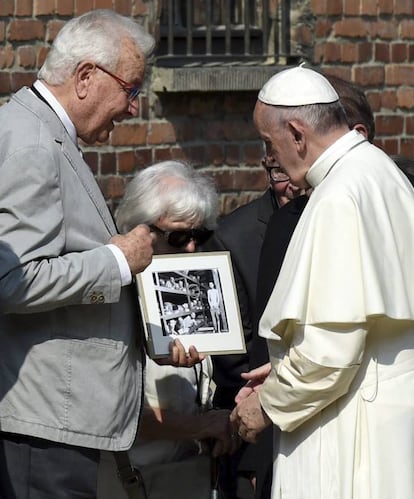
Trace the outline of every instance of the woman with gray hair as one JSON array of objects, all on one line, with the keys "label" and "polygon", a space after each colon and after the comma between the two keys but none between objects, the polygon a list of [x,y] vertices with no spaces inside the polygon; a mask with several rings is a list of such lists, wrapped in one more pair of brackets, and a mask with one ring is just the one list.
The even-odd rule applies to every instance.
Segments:
[{"label": "woman with gray hair", "polygon": [[[208,411],[210,400],[209,386],[212,372],[211,359],[207,357],[202,363],[192,369],[159,365],[147,357],[145,392],[145,406],[137,440],[128,453],[131,464],[141,470],[146,486],[148,499],[181,497],[179,499],[209,498],[210,484],[209,460],[200,455],[200,443],[208,439],[213,443],[213,456],[235,451],[239,443],[232,433],[227,410]],[[216,223],[218,199],[213,181],[182,161],[164,161],[140,171],[129,184],[124,197],[116,213],[116,218],[119,230],[123,233],[138,224],[148,224],[157,237],[154,246],[154,253],[194,252],[199,244],[205,242],[212,233]],[[116,476],[115,465],[110,454],[103,452],[100,469],[99,499],[122,498],[126,497]],[[172,483],[179,485],[179,491],[174,487],[170,487]]]}]

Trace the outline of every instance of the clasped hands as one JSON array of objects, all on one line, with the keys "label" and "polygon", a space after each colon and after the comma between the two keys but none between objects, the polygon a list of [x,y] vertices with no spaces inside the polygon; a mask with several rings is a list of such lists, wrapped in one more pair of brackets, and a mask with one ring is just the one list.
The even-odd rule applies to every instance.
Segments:
[{"label": "clasped hands", "polygon": [[259,433],[272,423],[270,419],[262,409],[258,395],[261,386],[271,371],[271,364],[268,363],[247,373],[242,373],[242,377],[247,381],[246,385],[240,390],[235,399],[236,405],[230,416],[230,420],[234,430],[244,440],[251,443],[256,442]]}]

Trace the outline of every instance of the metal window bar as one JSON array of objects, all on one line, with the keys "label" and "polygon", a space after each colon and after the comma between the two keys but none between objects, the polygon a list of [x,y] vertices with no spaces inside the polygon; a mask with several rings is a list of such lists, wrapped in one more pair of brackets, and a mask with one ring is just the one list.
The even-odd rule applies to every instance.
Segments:
[{"label": "metal window bar", "polygon": [[162,11],[160,27],[161,36],[157,57],[158,61],[164,61],[168,66],[168,60],[177,66],[196,63],[225,62],[244,62],[248,61],[277,62],[280,57],[290,56],[290,0],[162,0]]}]

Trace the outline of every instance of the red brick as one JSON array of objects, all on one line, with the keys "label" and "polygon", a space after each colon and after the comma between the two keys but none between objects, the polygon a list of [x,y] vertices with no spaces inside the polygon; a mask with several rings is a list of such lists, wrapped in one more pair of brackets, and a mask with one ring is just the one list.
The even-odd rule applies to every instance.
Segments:
[{"label": "red brick", "polygon": [[400,139],[392,138],[385,138],[379,140],[377,145],[382,149],[389,155],[393,155],[398,154],[400,153],[399,140]]},{"label": "red brick", "polygon": [[324,60],[325,52],[325,48],[326,44],[324,43],[318,42],[314,48],[313,61],[316,65],[320,64],[325,61]]},{"label": "red brick", "polygon": [[397,104],[399,108],[412,109],[414,109],[414,87],[412,86],[402,86],[404,87],[399,87],[397,91]]},{"label": "red brick", "polygon": [[378,3],[378,15],[383,14],[392,14],[393,12],[394,6],[394,2],[389,0],[379,0]]},{"label": "red brick", "polygon": [[412,135],[414,135],[414,116],[408,116],[405,118],[406,124],[406,133]]},{"label": "red brick", "polygon": [[378,85],[383,85],[385,76],[384,73],[384,67],[376,65],[363,65],[361,66],[354,66],[352,72],[353,75],[352,80],[358,84],[363,86]]},{"label": "red brick", "polygon": [[116,174],[116,157],[115,153],[111,152],[107,153],[100,153],[100,171],[101,175],[112,174]]},{"label": "red brick", "polygon": [[366,94],[368,101],[373,112],[377,112],[381,109],[381,105],[382,91],[367,91]]},{"label": "red brick", "polygon": [[11,74],[11,87],[13,92],[15,92],[19,89],[24,86],[30,86],[35,80],[37,76],[36,72],[14,72],[12,73]]},{"label": "red brick", "polygon": [[386,66],[385,77],[385,81],[387,85],[404,85],[411,84],[414,80],[414,67],[409,64],[394,64]]},{"label": "red brick", "polygon": [[384,109],[394,110],[397,106],[397,95],[395,90],[391,89],[387,90],[386,89],[382,91],[381,96],[381,108]]},{"label": "red brick", "polygon": [[113,1],[111,0],[94,0],[94,8],[97,9],[112,9],[113,5]]},{"label": "red brick", "polygon": [[414,45],[410,45],[409,47],[409,51],[408,60],[409,62],[413,62],[414,60]]},{"label": "red brick", "polygon": [[357,62],[358,60],[358,44],[354,43],[347,43],[345,44],[340,44],[340,56],[339,61],[340,59],[342,63]]},{"label": "red brick", "polygon": [[94,0],[75,0],[74,7],[74,12],[76,16],[78,16],[89,11],[93,10],[93,8]]},{"label": "red brick", "polygon": [[[154,160],[155,162],[164,161],[172,159],[172,154],[171,150],[168,146],[167,148],[158,148],[154,150]],[[188,156],[185,157],[188,158]]]},{"label": "red brick", "polygon": [[152,123],[150,129],[148,136],[148,144],[167,144],[176,142],[176,134],[175,129],[173,124],[168,122],[162,123]]},{"label": "red brick", "polygon": [[53,15],[56,11],[56,0],[35,0],[34,3],[34,16],[49,15]]},{"label": "red brick", "polygon": [[377,37],[383,40],[393,40],[398,39],[399,35],[398,30],[398,22],[395,20],[386,21],[384,20],[380,20],[376,22],[370,24],[370,35],[373,37]]},{"label": "red brick", "polygon": [[408,47],[406,43],[392,43],[391,46],[391,61],[395,63],[406,62],[408,59]]},{"label": "red brick", "polygon": [[230,166],[239,166],[241,161],[241,149],[239,145],[233,145],[235,144],[231,145],[227,145],[225,148],[225,164],[229,165]]},{"label": "red brick", "polygon": [[377,14],[378,5],[378,0],[361,0],[361,4],[360,13],[362,15],[372,16],[376,16]]},{"label": "red brick", "polygon": [[375,61],[380,62],[389,62],[390,60],[390,45],[386,43],[381,43],[379,42],[374,44],[374,55]]},{"label": "red brick", "polygon": [[336,22],[334,25],[334,30],[335,36],[340,36],[353,38],[358,37],[366,37],[368,33],[368,27],[366,22],[359,18],[349,18]]},{"label": "red brick", "polygon": [[[188,146],[182,147],[183,156],[182,157],[186,159],[195,167],[201,166],[205,165],[206,157],[206,150],[205,146],[196,145],[198,146]],[[176,157],[175,155],[171,157]]]},{"label": "red brick", "polygon": [[112,132],[110,139],[110,144],[116,146],[123,145],[127,146],[132,145],[136,146],[146,144],[147,132],[147,124],[117,124]]},{"label": "red brick", "polygon": [[10,73],[6,71],[0,71],[0,94],[7,94],[11,93],[11,84]]},{"label": "red brick", "polygon": [[45,35],[45,24],[39,20],[27,19],[23,20],[15,20],[11,21],[9,28],[9,41],[19,41],[40,39],[44,39]]},{"label": "red brick", "polygon": [[14,0],[1,0],[0,3],[0,16],[6,16],[13,15],[14,13]]},{"label": "red brick", "polygon": [[257,166],[261,165],[261,160],[263,156],[263,144],[249,144],[244,147],[244,156],[245,164],[249,166]]},{"label": "red brick", "polygon": [[106,176],[104,177],[98,177],[97,180],[105,199],[109,199],[120,198],[123,196],[125,189],[125,179],[121,177],[115,176]]},{"label": "red brick", "polygon": [[402,39],[414,39],[414,20],[412,19],[402,19],[400,25],[400,35]]},{"label": "red brick", "polygon": [[136,0],[132,6],[132,13],[131,11],[132,16],[144,16],[148,15],[148,2],[146,1],[140,0]]},{"label": "red brick", "polygon": [[325,10],[326,15],[330,16],[337,15],[341,15],[343,11],[342,0],[328,0],[326,3],[326,12]]},{"label": "red brick", "polygon": [[325,45],[324,62],[327,63],[336,62],[341,60],[341,45],[337,42],[327,42]]},{"label": "red brick", "polygon": [[13,50],[10,46],[6,46],[8,47],[0,48],[0,69],[9,68],[13,65],[15,55]]},{"label": "red brick", "polygon": [[134,151],[125,151],[116,153],[116,160],[117,166],[116,171],[121,174],[130,173],[134,171],[136,167],[136,161]]},{"label": "red brick", "polygon": [[65,21],[57,20],[52,20],[48,22],[46,40],[49,42],[53,42],[56,36],[65,23]]},{"label": "red brick", "polygon": [[402,139],[401,138],[400,149],[400,154],[406,157],[413,158],[414,156],[414,138],[408,139],[409,138],[405,139],[406,138]]},{"label": "red brick", "polygon": [[35,50],[33,46],[22,46],[17,49],[18,59],[18,63],[21,67],[26,68],[32,68],[36,67],[36,54]]},{"label": "red brick", "polygon": [[207,146],[206,155],[207,153],[206,161],[210,164],[214,165],[215,166],[220,166],[224,164],[224,158],[225,160],[223,146],[219,144],[210,144]]},{"label": "red brick", "polygon": [[226,141],[239,140],[244,140],[257,139],[258,134],[256,130],[252,121],[250,115],[247,120],[243,120],[223,121],[223,137],[220,137]]},{"label": "red brick", "polygon": [[344,0],[343,13],[346,16],[358,16],[360,13],[360,0]]},{"label": "red brick", "polygon": [[15,11],[15,15],[18,16],[31,16],[33,13],[33,0],[16,0],[15,3],[16,6]]},{"label": "red brick", "polygon": [[0,21],[0,42],[3,42],[5,40],[6,32],[6,25],[4,21]]},{"label": "red brick", "polygon": [[331,33],[332,29],[332,23],[329,19],[319,18],[316,21],[315,28],[314,26],[315,35],[317,38],[326,37]]},{"label": "red brick", "polygon": [[136,166],[139,167],[147,166],[153,162],[152,156],[153,152],[152,148],[138,148],[140,149],[135,149],[134,153]]},{"label": "red brick", "polygon": [[131,1],[129,0],[114,0],[114,10],[120,14],[127,16],[131,16]]},{"label": "red brick", "polygon": [[404,132],[404,120],[402,116],[390,115],[377,115],[376,118],[376,131],[377,135],[387,135],[398,136]]},{"label": "red brick", "polygon": [[95,176],[98,172],[99,159],[99,155],[97,152],[87,151],[87,150],[83,152],[83,158],[91,170]]},{"label": "red brick", "polygon": [[75,11],[74,6],[74,0],[56,0],[56,5],[57,13],[62,16],[71,16],[73,15]]},{"label": "red brick", "polygon": [[222,169],[212,172],[217,186],[220,191],[245,190],[247,185],[250,191],[262,191],[266,188],[267,182],[266,177],[263,173],[263,170],[258,168],[239,168],[241,169],[222,170]]},{"label": "red brick", "polygon": [[36,64],[39,69],[43,64],[49,50],[49,47],[41,46],[43,47],[39,47],[37,54],[37,62]]},{"label": "red brick", "polygon": [[325,16],[326,14],[327,4],[329,0],[311,0],[311,10],[315,16]]},{"label": "red brick", "polygon": [[414,5],[413,0],[398,0],[394,2],[394,14],[397,15],[406,15],[410,16],[414,15]]}]

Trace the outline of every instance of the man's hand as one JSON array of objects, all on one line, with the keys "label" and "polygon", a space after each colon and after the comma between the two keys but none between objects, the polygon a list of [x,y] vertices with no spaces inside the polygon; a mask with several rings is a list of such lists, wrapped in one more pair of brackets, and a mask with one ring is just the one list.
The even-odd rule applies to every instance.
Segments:
[{"label": "man's hand", "polygon": [[131,271],[132,276],[141,272],[151,263],[153,252],[153,243],[156,236],[150,232],[148,225],[139,225],[124,235],[115,235],[110,239],[110,243],[119,247],[125,256]]},{"label": "man's hand", "polygon": [[167,358],[158,359],[154,359],[157,364],[162,365],[171,365],[177,367],[191,367],[205,359],[205,355],[199,353],[194,346],[190,346],[187,354],[183,345],[179,339],[175,338],[169,345],[170,353]]},{"label": "man's hand", "polygon": [[238,403],[245,398],[246,398],[253,392],[258,390],[265,380],[269,374],[271,370],[271,366],[270,362],[261,366],[246,373],[241,373],[241,377],[247,381],[246,385],[240,389],[238,393],[235,398],[235,402]]},{"label": "man's hand", "polygon": [[270,419],[263,410],[260,403],[257,391],[252,391],[250,395],[240,401],[230,415],[230,420],[237,429],[238,435],[244,440],[251,443],[255,443],[257,439],[257,435],[272,423]]}]

